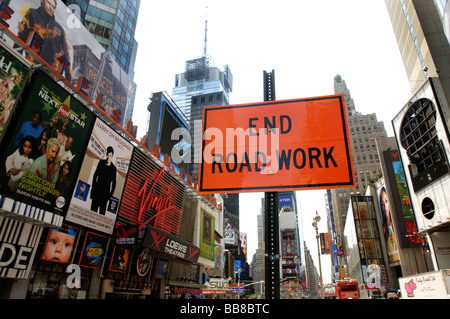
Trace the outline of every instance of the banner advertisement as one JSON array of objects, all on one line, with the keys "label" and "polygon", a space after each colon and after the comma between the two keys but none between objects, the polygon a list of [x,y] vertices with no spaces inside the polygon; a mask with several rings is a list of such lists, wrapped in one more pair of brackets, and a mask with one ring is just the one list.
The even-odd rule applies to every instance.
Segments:
[{"label": "banner advertisement", "polygon": [[294,258],[299,256],[299,251],[296,238],[296,234],[295,234],[294,230],[283,230],[285,231],[281,231],[281,240],[282,258],[285,259],[294,259]]},{"label": "banner advertisement", "polygon": [[200,221],[200,256],[210,260],[214,260],[213,250],[215,245],[214,240],[215,218],[204,210],[201,208]]},{"label": "banner advertisement", "polygon": [[85,267],[98,269],[101,267],[103,258],[106,252],[108,238],[91,232],[87,232],[84,244],[79,261],[79,265]]},{"label": "banner advertisement", "polygon": [[391,207],[386,188],[384,183],[377,191],[377,198],[379,202],[380,207],[380,211],[382,222],[382,227],[383,239],[385,240],[387,247],[387,251],[390,263],[396,262],[400,260],[398,246],[397,235],[393,223]]},{"label": "banner advertisement", "polygon": [[12,119],[2,144],[2,152],[0,160],[4,164],[0,166],[0,188],[2,193],[15,199],[41,208],[48,211],[64,215],[70,203],[70,198],[83,156],[86,143],[91,130],[94,115],[78,101],[42,72],[37,72],[27,90],[27,95],[17,107],[19,111]]},{"label": "banner advertisement", "polygon": [[113,253],[109,270],[111,271],[125,273],[126,271],[130,256],[130,249],[128,249],[120,247],[115,247]]},{"label": "banner advertisement", "polygon": [[91,134],[82,165],[73,193],[72,201],[67,213],[66,220],[109,234],[113,233],[114,227],[123,190],[133,150],[133,146],[102,121],[97,118]]},{"label": "banner advertisement", "polygon": [[139,227],[136,225],[132,225],[130,226],[116,227],[114,233],[114,244],[117,246],[132,246],[137,244],[139,232]]},{"label": "banner advertisement", "polygon": [[[94,102],[98,100],[98,93],[102,96],[100,107],[111,117],[115,119],[122,127],[126,109],[128,96],[131,90],[131,81],[129,77],[113,59],[108,55],[103,47],[83,25],[72,11],[66,7],[61,0],[57,0],[55,7],[53,1],[27,0],[16,0],[11,2],[9,6],[13,13],[8,21],[9,30],[23,42],[38,53],[40,57],[76,87],[80,77],[84,78],[82,91]],[[32,60],[32,56],[26,56],[27,59],[35,63],[40,63]]]},{"label": "banner advertisement", "polygon": [[0,279],[6,278],[17,279],[28,279],[31,271],[36,252],[37,252],[41,235],[43,231],[43,227],[18,220],[14,220],[0,216],[0,232],[1,236],[0,241]]},{"label": "banner advertisement", "polygon": [[320,236],[320,240],[321,252],[322,255],[331,253],[331,246],[330,242],[329,233],[320,233],[319,236]]},{"label": "banner advertisement", "polygon": [[41,258],[43,260],[65,264],[69,263],[69,261],[78,231],[78,229],[74,227],[63,225],[64,226],[59,228],[55,227],[50,229],[48,235],[44,249]]},{"label": "banner advertisement", "polygon": [[22,87],[24,80],[28,73],[28,68],[11,54],[0,44],[0,142],[2,139],[4,130],[12,113]]},{"label": "banner advertisement", "polygon": [[189,243],[183,241],[167,233],[157,229],[148,226],[144,237],[142,245],[154,251],[163,253],[174,258],[177,258],[194,263],[197,262],[199,255],[199,248]]},{"label": "banner advertisement", "polygon": [[166,278],[168,273],[169,263],[169,261],[158,258],[157,264],[154,277],[159,279]]},{"label": "banner advertisement", "polygon": [[[390,208],[395,217],[396,224],[399,234],[398,238],[400,246],[405,248],[416,247],[420,247],[421,241],[417,233],[417,227],[412,207],[411,200],[407,186],[405,174],[402,163],[400,160],[400,153],[396,150],[391,150],[383,152],[385,168],[389,174],[386,180],[386,188],[391,190],[392,203],[388,204],[388,209]],[[387,209],[384,202],[382,207],[380,202],[380,210]]]}]

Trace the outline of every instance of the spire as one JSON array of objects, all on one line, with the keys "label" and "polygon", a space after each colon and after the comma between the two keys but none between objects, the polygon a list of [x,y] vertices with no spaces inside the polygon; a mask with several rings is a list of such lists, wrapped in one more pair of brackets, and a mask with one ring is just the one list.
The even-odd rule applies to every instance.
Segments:
[{"label": "spire", "polygon": [[208,22],[207,17],[207,12],[208,8],[206,5],[206,11],[205,28],[205,32],[204,43],[203,56],[206,56],[207,54],[207,25]]}]

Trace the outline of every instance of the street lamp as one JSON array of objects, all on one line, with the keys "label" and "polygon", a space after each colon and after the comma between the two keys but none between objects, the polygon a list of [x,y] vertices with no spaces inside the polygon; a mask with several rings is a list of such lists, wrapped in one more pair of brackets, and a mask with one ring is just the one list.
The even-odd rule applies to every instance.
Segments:
[{"label": "street lamp", "polygon": [[319,237],[318,228],[318,221],[319,223],[321,219],[316,210],[316,214],[313,218],[314,221],[313,221],[312,225],[314,228],[316,232],[317,247],[318,253],[319,269],[320,279],[319,277],[319,282],[320,296],[322,300],[324,297],[323,293],[322,278],[321,260],[320,253]]}]

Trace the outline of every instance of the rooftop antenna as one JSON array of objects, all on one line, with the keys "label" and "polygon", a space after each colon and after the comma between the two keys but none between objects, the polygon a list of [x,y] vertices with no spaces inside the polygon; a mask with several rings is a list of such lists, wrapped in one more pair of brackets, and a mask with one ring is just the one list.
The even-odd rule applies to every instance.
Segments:
[{"label": "rooftop antenna", "polygon": [[207,18],[208,12],[207,14],[208,8],[208,6],[206,6],[206,11],[205,28],[205,32],[204,43],[203,56],[206,56],[207,54],[207,25],[208,21]]}]

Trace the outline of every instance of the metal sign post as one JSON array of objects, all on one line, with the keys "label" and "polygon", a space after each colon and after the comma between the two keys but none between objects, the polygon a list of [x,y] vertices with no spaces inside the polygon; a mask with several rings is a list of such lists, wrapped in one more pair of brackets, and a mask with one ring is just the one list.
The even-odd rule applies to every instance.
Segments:
[{"label": "metal sign post", "polygon": [[[265,244],[265,295],[266,299],[280,299],[280,265],[279,242],[279,227],[278,204],[278,192],[265,192],[264,224]],[[264,101],[271,101],[275,100],[274,70],[270,73],[264,71]]]}]

